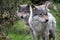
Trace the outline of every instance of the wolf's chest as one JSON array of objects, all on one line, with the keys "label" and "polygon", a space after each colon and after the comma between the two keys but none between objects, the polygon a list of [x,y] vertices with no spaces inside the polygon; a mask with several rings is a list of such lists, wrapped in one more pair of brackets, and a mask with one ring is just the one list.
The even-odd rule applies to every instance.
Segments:
[{"label": "wolf's chest", "polygon": [[32,26],[35,30],[36,31],[41,32],[39,31],[44,31],[45,27],[46,26],[39,21],[40,20],[34,19],[32,21]]}]

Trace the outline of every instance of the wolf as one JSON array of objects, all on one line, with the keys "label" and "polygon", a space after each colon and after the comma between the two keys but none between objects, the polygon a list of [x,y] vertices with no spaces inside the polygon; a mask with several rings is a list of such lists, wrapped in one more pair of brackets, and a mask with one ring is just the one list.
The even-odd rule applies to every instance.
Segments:
[{"label": "wolf", "polygon": [[[49,38],[48,38],[49,36],[47,37],[47,35],[49,35],[49,31],[52,33],[53,36],[53,40],[55,40],[55,34],[54,33],[55,33],[55,25],[56,25],[56,21],[55,21],[55,18],[49,13],[44,9],[41,6],[39,10],[36,8],[33,7],[34,9],[33,9],[33,12],[31,12],[31,14],[30,13],[29,24],[30,24],[32,30],[34,30],[34,32],[36,34],[37,37],[37,40],[39,40],[39,34],[45,34],[46,37],[47,37],[47,39],[45,38],[45,40],[49,40]],[[51,19],[53,19],[51,20]],[[48,31],[48,30],[50,30]],[[45,7],[46,8],[46,7]],[[31,10],[32,10],[32,9]],[[48,23],[47,23],[48,22]],[[48,26],[48,27],[47,26]],[[53,29],[52,29],[53,28]],[[46,33],[46,34],[45,33]],[[42,35],[43,36],[43,35]],[[51,39],[50,39],[51,40]]]},{"label": "wolf", "polygon": [[27,26],[28,24],[28,20],[30,12],[29,7],[29,5],[25,4],[23,5],[18,5],[17,10],[17,15],[19,18],[19,19],[23,20],[23,21]]}]

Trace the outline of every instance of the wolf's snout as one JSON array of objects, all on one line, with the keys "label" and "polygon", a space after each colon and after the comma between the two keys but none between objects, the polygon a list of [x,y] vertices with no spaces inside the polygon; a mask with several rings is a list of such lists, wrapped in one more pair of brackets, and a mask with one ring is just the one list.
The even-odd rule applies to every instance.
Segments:
[{"label": "wolf's snout", "polygon": [[43,23],[47,23],[48,21],[48,19],[45,19],[47,20]]},{"label": "wolf's snout", "polygon": [[20,17],[23,19],[23,16]]}]

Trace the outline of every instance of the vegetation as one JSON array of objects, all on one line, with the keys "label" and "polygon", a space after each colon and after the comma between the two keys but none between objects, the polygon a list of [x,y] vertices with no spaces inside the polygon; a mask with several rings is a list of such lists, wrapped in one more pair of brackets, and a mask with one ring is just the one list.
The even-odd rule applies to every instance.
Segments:
[{"label": "vegetation", "polygon": [[[3,35],[4,37],[4,40],[6,39],[6,40],[30,40],[31,39],[31,37],[29,32],[29,29],[28,26],[26,26],[21,20],[18,20],[18,18],[16,14],[17,7],[18,5],[27,3],[27,4],[30,4],[31,2],[30,0],[0,0],[0,32],[2,32]],[[56,17],[56,21],[57,21],[57,28],[55,29],[60,30],[60,19],[59,18],[60,18],[60,1],[57,0],[53,0],[54,4],[56,5],[57,8],[57,10],[54,10],[53,8],[50,8],[51,11],[50,11]],[[60,40],[59,37],[58,37],[58,40]],[[3,39],[0,38],[0,40],[3,40]],[[59,36],[57,35],[57,36]],[[7,37],[5,38],[5,37]],[[1,33],[0,33],[1,34]],[[57,38],[56,38],[57,39]]]}]

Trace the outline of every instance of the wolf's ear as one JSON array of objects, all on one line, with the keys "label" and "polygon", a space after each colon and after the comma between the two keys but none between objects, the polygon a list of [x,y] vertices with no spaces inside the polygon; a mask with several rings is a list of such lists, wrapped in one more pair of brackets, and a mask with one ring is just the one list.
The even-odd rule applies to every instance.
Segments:
[{"label": "wolf's ear", "polygon": [[31,4],[31,7],[34,8],[35,8],[35,5]]},{"label": "wolf's ear", "polygon": [[16,6],[19,7],[20,7],[20,5]]},{"label": "wolf's ear", "polygon": [[29,6],[31,5],[27,5],[28,10],[29,8]]},{"label": "wolf's ear", "polygon": [[18,4],[17,9],[20,9],[22,7],[19,5]]},{"label": "wolf's ear", "polygon": [[36,6],[32,4],[31,5],[31,6],[33,10],[36,9]]},{"label": "wolf's ear", "polygon": [[50,1],[46,1],[45,4],[45,9],[46,11],[50,11],[48,8],[50,7],[51,3]]},{"label": "wolf's ear", "polygon": [[46,1],[45,4],[45,8],[49,8],[50,2],[51,1]]},{"label": "wolf's ear", "polygon": [[19,9],[19,5],[17,5],[17,11]]}]

